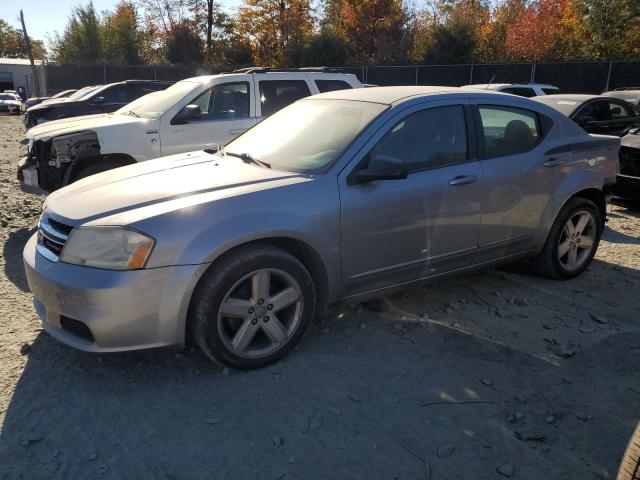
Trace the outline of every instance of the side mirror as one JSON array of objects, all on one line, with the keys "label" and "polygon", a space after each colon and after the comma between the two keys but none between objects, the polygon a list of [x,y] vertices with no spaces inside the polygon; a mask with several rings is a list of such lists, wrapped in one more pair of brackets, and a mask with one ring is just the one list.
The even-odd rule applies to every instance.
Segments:
[{"label": "side mirror", "polygon": [[596,119],[595,118],[590,116],[586,116],[586,117],[581,118],[578,122],[579,125],[583,127],[587,126],[591,126],[597,123]]},{"label": "side mirror", "polygon": [[194,104],[189,104],[182,109],[176,116],[173,123],[178,124],[186,124],[192,121],[200,120],[202,118],[202,114],[201,110],[199,106]]},{"label": "side mirror", "polygon": [[105,98],[102,96],[100,96],[93,99],[92,103],[96,104],[100,104],[105,103]]},{"label": "side mirror", "polygon": [[348,183],[353,184],[360,184],[367,183],[378,180],[393,180],[406,179],[408,175],[408,170],[399,159],[386,155],[377,155],[370,158],[367,168],[358,171],[352,176],[353,180]]}]

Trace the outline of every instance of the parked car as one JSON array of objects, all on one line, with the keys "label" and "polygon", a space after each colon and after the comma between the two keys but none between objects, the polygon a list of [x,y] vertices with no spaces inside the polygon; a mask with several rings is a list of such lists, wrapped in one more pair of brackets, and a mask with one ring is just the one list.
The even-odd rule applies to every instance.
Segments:
[{"label": "parked car", "polygon": [[620,159],[620,175],[618,175],[616,184],[614,190],[615,195],[622,198],[635,201],[640,201],[640,127],[638,128],[633,128],[625,135],[621,138]]},{"label": "parked car", "polygon": [[49,103],[37,105],[28,109],[25,120],[25,125],[29,128],[48,121],[78,116],[113,112],[121,107],[142,96],[153,91],[163,90],[174,82],[150,80],[128,80],[102,86],[74,101],[70,99],[64,102]]},{"label": "parked car", "polygon": [[545,104],[557,110],[575,122],[590,133],[621,136],[632,127],[640,124],[640,110],[624,100],[605,96],[570,94],[558,95],[534,98],[534,100]]},{"label": "parked car", "polygon": [[626,101],[632,104],[637,107],[640,107],[640,87],[630,87],[628,88],[622,88],[610,91],[605,91],[602,95],[621,99]]},{"label": "parked car", "polygon": [[551,97],[539,97],[535,100],[549,105],[577,123],[589,133],[622,136],[620,152],[620,173],[613,191],[616,196],[631,199],[640,199],[640,136],[636,127],[640,127],[640,109],[624,100],[607,96],[579,95],[558,95]]},{"label": "parked car", "polygon": [[48,196],[37,232],[23,250],[28,282],[46,331],[67,345],[93,352],[118,351],[183,344],[187,330],[208,356],[225,365],[241,368],[259,367],[280,359],[299,342],[315,315],[322,315],[328,304],[344,299],[365,299],[397,287],[530,257],[539,271],[552,278],[569,279],[586,270],[596,251],[605,219],[605,192],[617,175],[619,138],[589,135],[552,108],[517,96],[444,87],[380,87],[336,91],[303,99],[265,119],[218,151],[197,151],[121,168],[83,179]]},{"label": "parked car", "polygon": [[548,84],[524,83],[508,84],[504,83],[500,84],[492,84],[475,84],[462,86],[463,89],[472,89],[489,90],[516,95],[529,98],[537,96],[552,95],[559,94],[560,92],[559,88]]},{"label": "parked car", "polygon": [[23,104],[19,96],[15,93],[8,93],[0,93],[0,113],[11,113],[17,115],[21,114]]},{"label": "parked car", "polygon": [[46,97],[32,97],[28,99],[25,103],[25,107],[28,108],[40,104],[46,100],[53,100],[58,99],[65,98],[71,95],[77,91],[77,89],[68,89],[70,90],[65,90],[58,93],[52,96]]},{"label": "parked car", "polygon": [[276,72],[263,69],[253,69],[235,73],[198,77],[181,81],[161,92],[150,94],[128,105],[112,115],[84,117],[52,122],[29,129],[25,143],[29,145],[27,156],[20,162],[18,178],[28,184],[52,191],[86,176],[117,167],[167,155],[224,145],[259,121],[300,98],[327,91],[343,88],[354,88],[363,86],[354,75],[325,71],[298,71]]}]

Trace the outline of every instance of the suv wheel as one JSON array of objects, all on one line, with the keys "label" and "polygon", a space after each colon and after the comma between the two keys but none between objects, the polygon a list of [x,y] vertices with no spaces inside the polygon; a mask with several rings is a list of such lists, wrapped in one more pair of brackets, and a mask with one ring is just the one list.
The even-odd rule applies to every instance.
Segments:
[{"label": "suv wheel", "polygon": [[589,200],[581,198],[571,198],[560,211],[551,229],[544,247],[534,264],[537,270],[544,275],[558,279],[567,279],[577,276],[587,268],[595,255],[603,228],[603,219],[600,211],[594,203]]},{"label": "suv wheel", "polygon": [[193,337],[205,354],[219,363],[236,368],[256,368],[275,362],[287,354],[300,340],[311,323],[315,306],[315,288],[310,274],[297,259],[281,249],[269,246],[256,246],[241,249],[229,255],[210,269],[197,288],[190,307],[189,326]]}]

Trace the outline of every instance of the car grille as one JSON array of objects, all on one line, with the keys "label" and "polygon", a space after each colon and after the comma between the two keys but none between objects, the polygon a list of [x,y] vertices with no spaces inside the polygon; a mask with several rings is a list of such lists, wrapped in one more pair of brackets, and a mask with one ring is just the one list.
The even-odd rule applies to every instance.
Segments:
[{"label": "car grille", "polygon": [[57,261],[62,252],[64,246],[73,227],[52,219],[45,213],[40,222],[38,228],[38,251],[44,256],[50,260]]}]

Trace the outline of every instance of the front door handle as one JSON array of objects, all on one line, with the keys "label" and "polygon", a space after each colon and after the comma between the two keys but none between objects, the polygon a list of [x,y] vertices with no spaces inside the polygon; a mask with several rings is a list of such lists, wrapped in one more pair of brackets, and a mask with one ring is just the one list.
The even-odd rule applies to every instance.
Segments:
[{"label": "front door handle", "polygon": [[248,130],[247,128],[242,128],[238,129],[233,129],[229,130],[229,134],[232,135],[238,135]]},{"label": "front door handle", "polygon": [[553,158],[544,162],[543,165],[546,167],[553,167],[560,166],[564,163],[562,160],[554,158]]},{"label": "front door handle", "polygon": [[467,176],[457,176],[452,179],[449,181],[449,185],[454,186],[459,186],[477,182],[477,176],[473,175],[469,175]]}]

